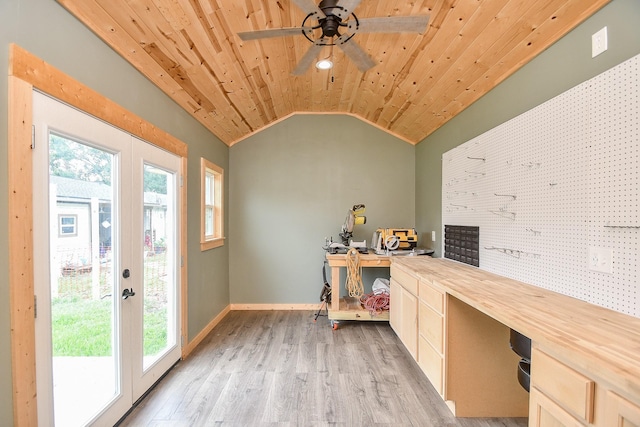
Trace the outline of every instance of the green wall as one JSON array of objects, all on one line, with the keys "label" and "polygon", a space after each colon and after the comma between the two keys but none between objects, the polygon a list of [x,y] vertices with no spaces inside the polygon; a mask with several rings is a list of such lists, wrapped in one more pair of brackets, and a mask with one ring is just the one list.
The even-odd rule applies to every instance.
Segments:
[{"label": "green wall", "polygon": [[204,156],[227,170],[229,149],[81,24],[54,0],[0,0],[0,69],[4,70],[0,75],[0,186],[0,196],[0,379],[0,425],[12,425],[12,400],[8,279],[7,180],[7,79],[9,43],[15,43],[138,115],[187,143],[189,147],[188,182],[188,216],[189,334],[191,338],[229,304],[228,269],[228,246],[201,253],[199,247],[199,218],[200,188],[199,158]]},{"label": "green wall", "polygon": [[[414,227],[414,165],[415,147],[350,116],[336,115],[296,115],[235,145],[230,148],[230,274],[231,302],[235,304],[311,303],[318,304],[322,283],[321,267],[324,256],[324,238],[331,236],[339,242],[338,234],[348,211],[356,203],[366,204],[367,223],[354,227],[354,240],[369,240],[377,227]],[[371,275],[381,274],[388,277],[388,271],[371,271],[367,270],[366,283]]]},{"label": "green wall", "polygon": [[[442,237],[441,182],[441,158],[443,153],[483,133],[640,53],[640,2],[636,0],[613,0],[612,2],[541,54],[479,100],[417,145],[416,150],[416,225],[419,231],[424,232],[437,231],[436,256],[441,256]],[[591,59],[591,35],[605,26],[608,27],[609,50]]]}]

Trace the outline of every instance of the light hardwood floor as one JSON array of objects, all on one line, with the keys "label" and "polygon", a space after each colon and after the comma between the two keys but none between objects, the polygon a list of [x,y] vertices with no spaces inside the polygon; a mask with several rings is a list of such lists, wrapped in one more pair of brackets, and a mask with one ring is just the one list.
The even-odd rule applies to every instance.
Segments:
[{"label": "light hardwood floor", "polygon": [[231,311],[189,357],[178,364],[122,422],[120,426],[328,426],[464,426],[527,426],[527,419],[455,419],[386,322],[341,322],[339,330],[332,330],[326,317],[320,317],[317,323],[313,322],[314,313],[309,311]]}]

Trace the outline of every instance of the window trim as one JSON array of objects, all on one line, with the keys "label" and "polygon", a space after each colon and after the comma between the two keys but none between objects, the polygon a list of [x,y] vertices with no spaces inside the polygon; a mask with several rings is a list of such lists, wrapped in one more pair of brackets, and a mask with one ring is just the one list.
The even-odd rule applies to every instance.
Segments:
[{"label": "window trim", "polygon": [[[204,251],[222,246],[225,244],[224,229],[224,169],[204,158],[201,158],[201,221],[200,244],[201,251]],[[209,172],[214,176],[214,233],[212,236],[207,236],[205,227],[206,207],[206,181]]]}]

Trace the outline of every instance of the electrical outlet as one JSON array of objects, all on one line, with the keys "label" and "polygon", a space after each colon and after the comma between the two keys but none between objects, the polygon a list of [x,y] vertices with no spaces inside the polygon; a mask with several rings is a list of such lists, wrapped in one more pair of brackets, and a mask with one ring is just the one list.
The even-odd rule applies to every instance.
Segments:
[{"label": "electrical outlet", "polygon": [[432,242],[435,242],[436,240],[436,233],[437,232],[433,231],[432,230],[431,237]]},{"label": "electrical outlet", "polygon": [[600,30],[592,35],[592,58],[602,53],[608,49],[607,27],[605,26]]},{"label": "electrical outlet", "polygon": [[612,273],[612,250],[608,248],[604,248],[590,247],[588,256],[589,270],[596,272],[600,272],[610,274]]}]

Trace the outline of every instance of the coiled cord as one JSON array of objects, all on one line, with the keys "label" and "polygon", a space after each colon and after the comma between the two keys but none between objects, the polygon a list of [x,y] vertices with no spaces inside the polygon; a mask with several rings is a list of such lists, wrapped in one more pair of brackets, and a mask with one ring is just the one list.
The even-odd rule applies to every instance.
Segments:
[{"label": "coiled cord", "polygon": [[360,298],[364,293],[364,288],[361,276],[360,263],[360,257],[358,252],[355,248],[351,248],[346,255],[346,266],[347,274],[345,286],[350,297],[356,297]]},{"label": "coiled cord", "polygon": [[378,315],[383,311],[389,309],[389,304],[390,298],[389,294],[385,293],[376,294],[372,293],[364,295],[359,300],[366,310],[367,309],[372,316]]}]

